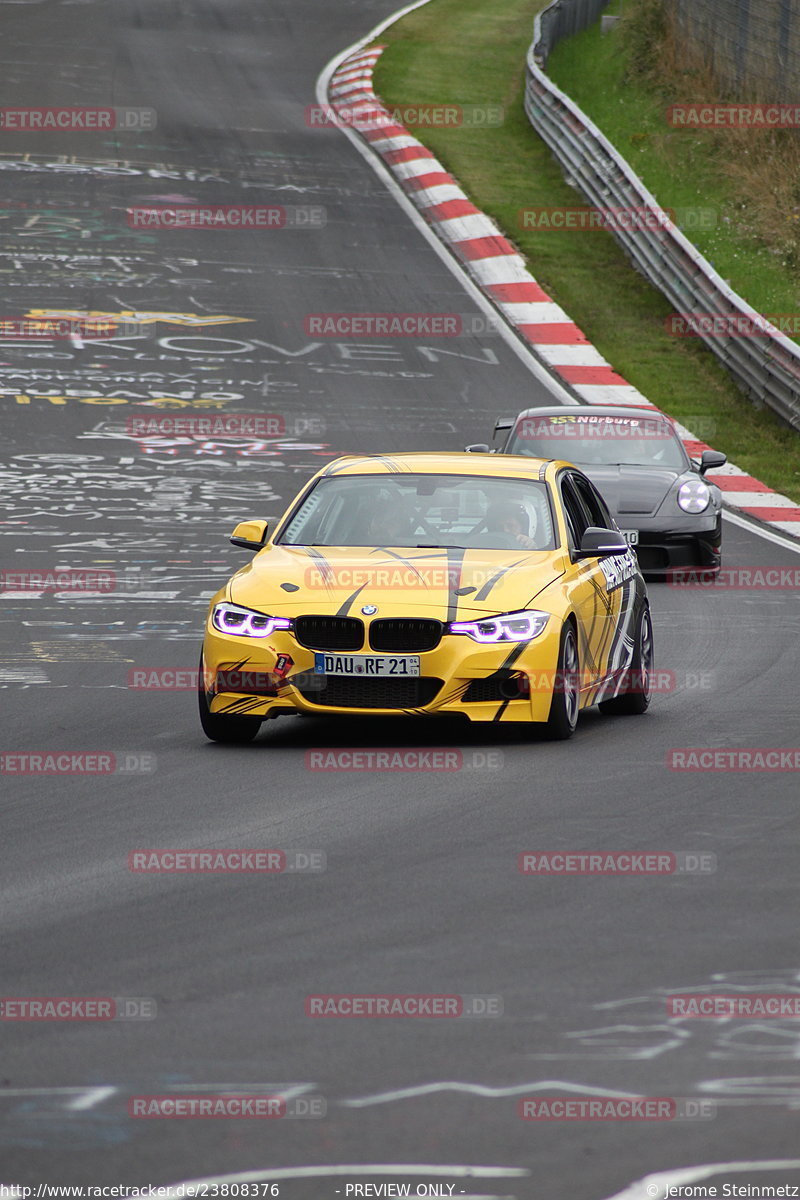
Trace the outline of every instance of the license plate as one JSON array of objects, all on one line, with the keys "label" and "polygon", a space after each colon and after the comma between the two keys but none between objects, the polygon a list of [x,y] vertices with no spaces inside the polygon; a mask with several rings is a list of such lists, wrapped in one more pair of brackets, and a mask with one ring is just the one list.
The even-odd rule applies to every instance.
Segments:
[{"label": "license plate", "polygon": [[334,675],[376,677],[418,677],[420,673],[420,656],[380,656],[315,653],[314,673],[320,675]]},{"label": "license plate", "polygon": [[621,534],[625,538],[629,545],[637,545],[639,540],[639,530],[620,530]]}]

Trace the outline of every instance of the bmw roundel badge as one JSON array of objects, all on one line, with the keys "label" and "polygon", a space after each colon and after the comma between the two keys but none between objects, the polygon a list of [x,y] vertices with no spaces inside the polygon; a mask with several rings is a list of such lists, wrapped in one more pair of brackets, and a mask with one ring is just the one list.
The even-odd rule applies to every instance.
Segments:
[{"label": "bmw roundel badge", "polygon": [[377,606],[373,605],[366,605],[361,608],[361,613],[366,616],[369,616],[373,615],[378,611]]}]

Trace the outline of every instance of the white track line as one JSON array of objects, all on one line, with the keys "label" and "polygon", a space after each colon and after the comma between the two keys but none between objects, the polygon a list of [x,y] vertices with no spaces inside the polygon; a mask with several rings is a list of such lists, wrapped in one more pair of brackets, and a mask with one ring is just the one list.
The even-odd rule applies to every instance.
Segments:
[{"label": "white track line", "polygon": [[441,1082],[409,1087],[340,1102],[343,1107],[361,1108],[445,1092],[453,1092],[495,1099],[521,1095],[528,1093],[557,1090],[585,1095],[594,1095],[624,1099],[638,1099],[640,1094],[597,1087],[560,1080],[539,1080],[528,1083],[503,1087],[497,1087],[459,1082]]},{"label": "white track line", "polygon": [[295,1167],[259,1169],[235,1174],[213,1176],[182,1181],[169,1187],[234,1184],[273,1180],[375,1175],[422,1175],[463,1178],[526,1177],[531,1173],[523,1168],[464,1165],[414,1164],[338,1164],[319,1166]]},{"label": "white track line", "polygon": [[85,1111],[90,1109],[101,1103],[116,1093],[118,1089],[113,1086],[98,1086],[84,1091],[67,1105],[68,1110],[73,1111]]},{"label": "white track line", "polygon": [[758,525],[735,512],[723,509],[723,518],[735,525],[793,552],[800,554],[800,544],[797,540],[782,536],[777,532],[760,524]]}]

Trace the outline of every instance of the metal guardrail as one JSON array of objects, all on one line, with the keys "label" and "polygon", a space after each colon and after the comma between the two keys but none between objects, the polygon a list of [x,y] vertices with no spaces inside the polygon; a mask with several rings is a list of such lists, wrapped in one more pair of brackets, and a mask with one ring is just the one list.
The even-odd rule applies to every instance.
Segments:
[{"label": "metal guardrail", "polygon": [[623,158],[587,116],[544,74],[548,56],[559,40],[590,25],[609,0],[555,0],[535,18],[534,39],[527,56],[525,110],[529,120],[561,164],[567,178],[594,207],[650,212],[652,221],[648,218],[635,229],[615,229],[611,231],[639,271],[671,301],[679,313],[712,314],[725,318],[733,328],[764,328],[764,336],[720,336],[698,327],[699,335],[753,400],[770,408],[792,427],[800,431],[800,347],[775,328],[726,285],[703,255],[687,240]]},{"label": "metal guardrail", "polygon": [[539,63],[543,70],[550,53],[557,43],[565,37],[585,29],[597,19],[601,12],[608,4],[609,0],[572,0],[568,3],[552,3],[538,14],[535,21],[534,50],[543,60]]}]

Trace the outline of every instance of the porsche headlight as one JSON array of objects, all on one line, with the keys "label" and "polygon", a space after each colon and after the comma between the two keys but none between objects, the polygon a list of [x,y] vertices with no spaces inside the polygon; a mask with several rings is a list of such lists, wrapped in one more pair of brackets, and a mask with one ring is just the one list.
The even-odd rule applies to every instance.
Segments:
[{"label": "porsche headlight", "polygon": [[679,489],[677,497],[678,503],[682,510],[688,513],[695,514],[702,513],[708,507],[711,495],[710,490],[706,483],[698,479],[684,482]]},{"label": "porsche headlight", "polygon": [[270,636],[274,631],[290,629],[293,622],[286,618],[270,616],[222,601],[215,606],[212,615],[212,624],[220,632],[236,636],[262,638]]},{"label": "porsche headlight", "polygon": [[454,622],[449,625],[448,632],[455,634],[464,634],[481,643],[494,643],[503,641],[516,642],[529,641],[539,636],[544,630],[549,619],[549,614],[535,610],[526,610],[492,617],[477,621],[461,622]]}]

